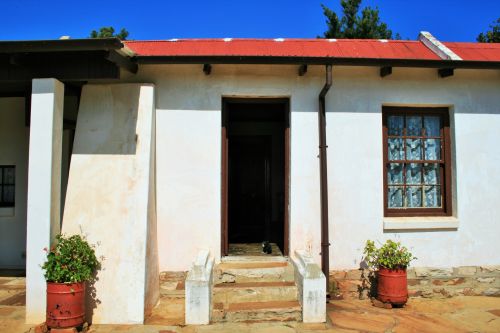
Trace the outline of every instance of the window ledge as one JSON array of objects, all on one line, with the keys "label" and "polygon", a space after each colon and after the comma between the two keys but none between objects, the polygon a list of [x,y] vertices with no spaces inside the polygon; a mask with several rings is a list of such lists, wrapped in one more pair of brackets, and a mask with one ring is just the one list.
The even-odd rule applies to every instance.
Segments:
[{"label": "window ledge", "polygon": [[384,230],[423,230],[442,229],[446,229],[457,230],[459,225],[459,221],[456,217],[450,216],[432,216],[428,217],[384,217],[383,222]]}]

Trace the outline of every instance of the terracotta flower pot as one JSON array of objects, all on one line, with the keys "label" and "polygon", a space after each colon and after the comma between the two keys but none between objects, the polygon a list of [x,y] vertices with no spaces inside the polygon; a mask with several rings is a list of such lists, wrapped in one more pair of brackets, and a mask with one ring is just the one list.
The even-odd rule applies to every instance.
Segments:
[{"label": "terracotta flower pot", "polygon": [[80,326],[85,322],[85,282],[75,283],[61,283],[47,282],[47,298],[46,319],[46,323],[49,328],[68,328]]},{"label": "terracotta flower pot", "polygon": [[378,281],[377,292],[379,300],[385,303],[391,303],[394,305],[400,306],[404,305],[407,301],[408,297],[407,278],[407,274],[406,269],[395,269],[379,268],[378,273]]}]

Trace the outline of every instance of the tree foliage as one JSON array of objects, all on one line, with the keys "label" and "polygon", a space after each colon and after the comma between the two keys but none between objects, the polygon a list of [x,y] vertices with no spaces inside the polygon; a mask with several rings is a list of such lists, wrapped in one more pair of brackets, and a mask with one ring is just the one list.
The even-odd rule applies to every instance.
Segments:
[{"label": "tree foliage", "polygon": [[[323,12],[327,19],[326,21],[328,29],[324,34],[323,38],[344,38],[351,39],[355,38],[362,39],[393,39],[392,32],[386,24],[380,21],[379,11],[378,6],[374,9],[368,6],[362,9],[360,15],[359,13],[362,0],[341,0],[343,15],[340,19],[336,13],[326,6],[322,4]],[[400,39],[399,33],[395,35],[396,39]]]},{"label": "tree foliage", "polygon": [[93,30],[90,34],[90,38],[107,38],[116,37],[122,40],[126,40],[129,35],[129,32],[124,28],[121,29],[120,32],[115,34],[115,29],[111,26],[107,27],[102,27],[98,30],[100,31]]},{"label": "tree foliage", "polygon": [[490,26],[491,30],[488,31],[484,33],[480,33],[476,39],[478,42],[491,43],[499,43],[500,41],[500,18],[497,19],[497,20],[493,22]]}]

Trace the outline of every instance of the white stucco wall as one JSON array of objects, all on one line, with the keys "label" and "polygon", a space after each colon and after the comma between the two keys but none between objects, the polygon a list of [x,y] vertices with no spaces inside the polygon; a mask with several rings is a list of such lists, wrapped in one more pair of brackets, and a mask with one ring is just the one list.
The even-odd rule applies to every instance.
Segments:
[{"label": "white stucco wall", "polygon": [[142,66],[137,76],[127,79],[131,81],[153,82],[157,88],[156,106],[157,110],[157,214],[160,270],[165,271],[187,270],[200,249],[209,249],[216,259],[220,260],[221,234],[220,230],[221,220],[221,113],[222,97],[240,96],[245,97],[290,97],[292,114],[291,121],[292,134],[291,171],[291,251],[298,248],[306,248],[319,255],[320,244],[314,240],[319,239],[320,226],[312,221],[319,221],[319,176],[317,154],[317,95],[323,83],[322,76],[302,77],[296,76],[296,66],[214,66],[211,76],[204,75],[200,66],[182,65],[177,66]]},{"label": "white stucco wall", "polygon": [[91,243],[96,245],[96,253],[101,260],[101,268],[97,274],[97,280],[94,285],[96,298],[87,303],[87,319],[95,323],[142,323],[145,315],[158,300],[159,290],[158,258],[156,257],[155,240],[152,236],[156,234],[154,176],[154,137],[155,133],[154,90],[153,85],[137,84],[88,85],[83,88],[78,118],[68,184],[62,231],[67,234],[83,233]]},{"label": "white stucco wall", "polygon": [[0,165],[16,165],[16,179],[15,208],[0,208],[0,268],[12,268],[25,269],[26,229],[27,178],[29,135],[29,128],[25,126],[25,103],[24,98],[0,98]]},{"label": "white stucco wall", "polygon": [[[327,99],[328,111],[327,120],[328,134],[329,191],[331,255],[332,269],[358,267],[365,239],[384,240],[388,238],[397,239],[409,247],[418,258],[413,266],[431,266],[444,267],[468,265],[500,264],[500,257],[490,255],[500,252],[498,237],[500,233],[500,207],[496,203],[500,198],[499,186],[500,136],[500,73],[496,71],[457,70],[454,76],[444,79],[437,78],[436,70],[426,69],[394,69],[393,74],[383,79],[378,77],[378,69],[344,69],[334,71],[334,86]],[[458,230],[436,231],[383,232],[383,165],[382,160],[381,105],[436,106],[449,106],[451,123],[454,176],[454,212],[459,221]]]},{"label": "white stucco wall", "polygon": [[[331,269],[357,268],[366,239],[383,240],[394,237],[408,245],[419,259],[415,266],[452,266],[500,263],[500,259],[490,255],[500,251],[500,245],[496,240],[500,231],[500,206],[494,204],[500,197],[497,190],[500,184],[498,169],[500,129],[500,73],[493,71],[456,70],[454,77],[439,79],[435,69],[394,69],[391,76],[380,78],[378,68],[333,68],[333,85],[327,97],[327,121],[330,240],[332,244],[330,259]],[[290,251],[305,249],[319,262],[320,234],[318,136],[317,114],[319,93],[324,83],[324,67],[312,66],[304,77],[297,76],[297,66],[258,66],[214,65],[211,76],[204,75],[201,65],[143,65],[136,76],[129,76],[124,80],[155,83],[157,88],[157,161],[158,243],[160,270],[186,270],[200,248],[208,248],[218,261],[220,257],[220,239],[221,97],[290,97],[291,125]],[[456,170],[455,208],[459,223],[459,230],[439,231],[383,232],[382,105],[450,106]]]}]

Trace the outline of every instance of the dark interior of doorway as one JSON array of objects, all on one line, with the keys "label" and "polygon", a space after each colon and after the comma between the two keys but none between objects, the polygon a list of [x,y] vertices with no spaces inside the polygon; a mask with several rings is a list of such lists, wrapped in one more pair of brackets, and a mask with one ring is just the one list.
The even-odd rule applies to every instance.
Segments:
[{"label": "dark interior of doorway", "polygon": [[288,127],[288,106],[287,101],[275,99],[271,100],[235,100],[226,104],[228,137],[228,244],[259,243],[266,241],[277,244],[282,253],[286,253],[285,244],[285,189],[286,183],[285,160],[286,156],[285,147],[285,132]]}]

